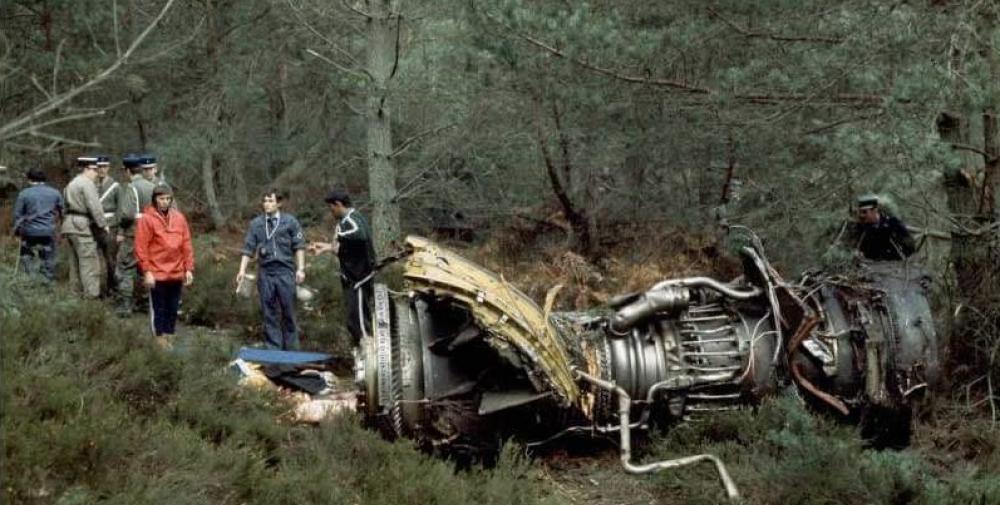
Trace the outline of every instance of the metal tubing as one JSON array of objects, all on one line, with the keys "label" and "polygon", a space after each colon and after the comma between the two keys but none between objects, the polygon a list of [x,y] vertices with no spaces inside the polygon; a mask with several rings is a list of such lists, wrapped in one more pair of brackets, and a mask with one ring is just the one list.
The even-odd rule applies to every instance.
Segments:
[{"label": "metal tubing", "polygon": [[699,287],[708,288],[719,292],[729,297],[740,300],[747,300],[760,296],[763,292],[758,288],[754,287],[745,291],[741,291],[708,277],[688,277],[690,278],[673,279],[662,281],[651,288],[650,291],[672,286],[693,287]]},{"label": "metal tubing", "polygon": [[600,379],[579,370],[573,370],[578,377],[592,384],[617,394],[619,402],[621,462],[627,472],[633,474],[644,474],[666,469],[675,468],[705,461],[709,461],[715,466],[723,485],[730,500],[739,500],[740,496],[735,484],[721,460],[712,454],[703,454],[684,457],[671,460],[665,460],[642,465],[631,463],[631,448],[630,421],[631,399],[625,390],[614,383]]}]

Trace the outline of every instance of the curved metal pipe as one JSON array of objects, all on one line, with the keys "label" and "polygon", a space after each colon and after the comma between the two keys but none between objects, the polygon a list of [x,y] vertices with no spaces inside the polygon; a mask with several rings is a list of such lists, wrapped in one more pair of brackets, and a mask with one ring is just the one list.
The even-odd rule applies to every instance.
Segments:
[{"label": "curved metal pipe", "polygon": [[739,290],[708,277],[688,277],[690,278],[672,279],[662,281],[654,285],[649,291],[659,290],[668,287],[680,286],[683,287],[699,287],[712,289],[734,299],[742,300],[746,300],[754,298],[763,294],[762,290],[756,287],[743,291]]},{"label": "curved metal pipe", "polygon": [[735,484],[721,460],[712,454],[702,454],[669,460],[665,460],[642,465],[638,465],[631,462],[631,448],[630,421],[631,399],[625,390],[614,383],[600,379],[579,370],[573,369],[577,377],[597,386],[617,394],[619,402],[621,461],[626,472],[633,474],[642,474],[654,472],[661,470],[680,467],[704,461],[708,461],[714,464],[730,500],[739,500],[740,496]]}]

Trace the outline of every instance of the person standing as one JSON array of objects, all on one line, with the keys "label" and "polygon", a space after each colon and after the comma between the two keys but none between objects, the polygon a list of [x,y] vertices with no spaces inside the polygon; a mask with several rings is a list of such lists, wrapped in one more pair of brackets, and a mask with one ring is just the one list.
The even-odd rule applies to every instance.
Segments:
[{"label": "person standing", "polygon": [[143,176],[154,185],[167,182],[159,174],[157,162],[157,158],[150,154],[142,154],[138,156],[138,161],[143,173]]},{"label": "person standing", "polygon": [[79,284],[85,298],[98,298],[100,294],[100,267],[94,230],[109,232],[97,190],[96,182],[98,175],[96,157],[79,157],[76,162],[80,172],[65,189],[66,217],[62,224],[61,231],[71,245],[70,274],[71,284]]},{"label": "person standing", "polygon": [[174,335],[183,286],[190,286],[194,279],[194,256],[190,230],[185,216],[173,207],[173,192],[167,184],[158,184],[153,191],[153,205],[147,206],[136,226],[135,239],[135,253],[143,275],[143,283],[150,291],[152,325],[155,336],[168,339]]},{"label": "person standing", "polygon": [[286,350],[299,348],[298,330],[295,313],[296,286],[305,280],[304,239],[301,225],[293,215],[281,212],[284,198],[282,193],[275,189],[270,189],[262,195],[261,203],[264,213],[253,219],[246,234],[236,284],[240,285],[245,279],[247,266],[254,258],[258,263],[257,286],[264,322],[265,342],[268,348]]},{"label": "person standing", "polygon": [[97,183],[100,202],[108,225],[108,232],[104,234],[103,230],[95,230],[95,241],[105,269],[105,288],[103,294],[110,297],[116,290],[117,286],[116,279],[116,267],[118,219],[117,215],[120,185],[110,174],[110,157],[102,155],[97,157],[98,177]]},{"label": "person standing", "polygon": [[[20,238],[20,252],[22,269],[30,275],[37,271],[48,284],[54,281],[56,254],[56,235],[58,222],[63,213],[63,198],[57,190],[46,184],[46,174],[39,170],[33,169],[25,173],[30,185],[18,194],[14,208],[14,234]],[[36,255],[39,265],[35,266]]]},{"label": "person standing", "polygon": [[906,259],[914,253],[916,249],[915,242],[905,225],[899,218],[888,213],[883,207],[878,196],[870,194],[859,197],[857,201],[857,218],[855,222],[850,224],[844,242],[846,247],[855,251],[863,258],[874,261],[897,261]]},{"label": "person standing", "polygon": [[118,227],[116,240],[118,247],[115,270],[118,283],[117,290],[117,314],[121,317],[127,317],[134,311],[134,285],[141,279],[135,254],[134,243],[136,224],[143,217],[143,212],[152,202],[152,195],[155,185],[145,178],[140,157],[133,155],[125,155],[122,160],[123,167],[126,174],[126,183],[119,186],[117,217]]},{"label": "person standing", "polygon": [[376,258],[370,226],[364,216],[352,206],[351,198],[346,192],[335,190],[329,193],[325,199],[332,214],[338,220],[333,241],[328,243],[316,242],[309,247],[315,255],[330,251],[337,254],[340,265],[340,274],[348,329],[356,346],[360,343],[362,337],[370,331],[370,287],[376,263]]}]

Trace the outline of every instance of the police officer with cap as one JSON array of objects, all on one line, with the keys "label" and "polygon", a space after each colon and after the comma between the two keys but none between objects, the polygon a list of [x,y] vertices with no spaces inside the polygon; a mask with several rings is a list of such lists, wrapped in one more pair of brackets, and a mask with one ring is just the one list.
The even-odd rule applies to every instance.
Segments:
[{"label": "police officer with cap", "polygon": [[119,246],[116,259],[116,276],[118,280],[118,314],[123,317],[132,313],[134,306],[135,283],[141,279],[134,248],[135,227],[145,208],[151,205],[153,192],[155,185],[145,177],[141,157],[134,154],[126,154],[121,161],[128,178],[126,183],[119,187],[119,201],[117,216],[119,226],[117,240]]},{"label": "police officer with cap", "polygon": [[896,261],[905,259],[912,255],[916,249],[915,242],[905,225],[900,219],[890,214],[884,209],[879,197],[873,194],[862,195],[857,200],[857,219],[849,228],[845,241],[846,246],[856,251],[866,259],[876,261]]},{"label": "police officer with cap", "polygon": [[284,198],[280,191],[272,188],[264,193],[261,200],[263,213],[252,220],[245,237],[240,266],[236,278],[237,285],[244,282],[248,264],[253,258],[258,262],[257,287],[264,320],[264,330],[267,348],[283,350],[299,348],[298,330],[295,313],[296,286],[305,280],[304,259],[305,242],[301,225],[293,215],[281,211]]},{"label": "police officer with cap", "polygon": [[78,278],[84,297],[97,299],[100,295],[100,265],[94,231],[94,229],[108,233],[108,226],[97,190],[96,182],[98,177],[97,157],[81,157],[76,159],[79,173],[65,189],[64,194],[66,209],[66,217],[60,230],[70,243],[72,254],[70,261],[71,283],[76,283]]},{"label": "police officer with cap", "polygon": [[157,159],[154,155],[148,154],[138,155],[138,160],[143,172],[144,177],[155,185],[162,183],[166,183],[165,178],[160,176],[157,163]]}]

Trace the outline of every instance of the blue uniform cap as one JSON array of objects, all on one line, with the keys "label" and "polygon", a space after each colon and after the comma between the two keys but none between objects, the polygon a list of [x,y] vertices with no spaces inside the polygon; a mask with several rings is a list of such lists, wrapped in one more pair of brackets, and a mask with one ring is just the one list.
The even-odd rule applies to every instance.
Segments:
[{"label": "blue uniform cap", "polygon": [[122,161],[123,166],[127,168],[136,167],[141,166],[141,159],[138,155],[132,154],[127,154],[123,156]]},{"label": "blue uniform cap", "polygon": [[110,156],[106,155],[98,155],[97,157],[96,155],[97,164],[100,165],[110,165]]},{"label": "blue uniform cap", "polygon": [[76,158],[76,164],[78,168],[83,168],[97,164],[98,160],[97,156],[81,156]]},{"label": "blue uniform cap", "polygon": [[148,154],[144,154],[139,156],[139,162],[141,166],[145,168],[148,167],[156,166],[157,160],[155,156]]}]

